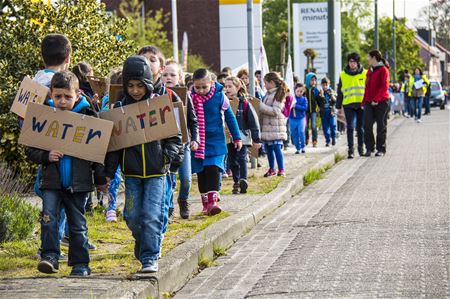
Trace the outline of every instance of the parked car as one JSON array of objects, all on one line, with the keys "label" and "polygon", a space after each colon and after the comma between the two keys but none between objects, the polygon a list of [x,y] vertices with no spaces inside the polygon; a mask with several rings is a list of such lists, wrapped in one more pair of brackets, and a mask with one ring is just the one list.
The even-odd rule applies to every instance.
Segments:
[{"label": "parked car", "polygon": [[439,81],[434,80],[430,80],[430,104],[433,106],[444,106],[445,96],[443,89]]}]

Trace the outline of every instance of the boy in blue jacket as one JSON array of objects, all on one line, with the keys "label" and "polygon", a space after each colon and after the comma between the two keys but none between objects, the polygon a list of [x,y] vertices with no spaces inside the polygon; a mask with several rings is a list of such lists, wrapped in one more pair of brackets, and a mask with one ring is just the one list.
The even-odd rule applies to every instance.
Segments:
[{"label": "boy in blue jacket", "polygon": [[305,153],[305,136],[306,116],[306,112],[308,109],[308,99],[304,96],[305,90],[304,84],[298,83],[295,87],[295,100],[291,108],[289,118],[289,123],[290,127],[291,137],[296,148],[295,154]]},{"label": "boy in blue jacket", "polygon": [[313,147],[317,147],[317,140],[318,136],[317,127],[317,113],[319,110],[319,103],[322,99],[323,95],[322,95],[317,87],[317,77],[315,73],[310,72],[306,76],[305,83],[306,87],[306,91],[305,95],[308,100],[308,109],[306,115],[306,126],[305,130],[306,140],[306,146],[309,142],[309,125],[311,126],[312,134],[312,139]]},{"label": "boy in blue jacket", "polygon": [[330,86],[330,80],[326,77],[321,80],[323,98],[319,101],[320,107],[320,113],[322,121],[322,125],[327,147],[330,145],[330,140],[333,147],[336,143],[336,129],[337,125],[336,116],[336,96],[334,90]]},{"label": "boy in blue jacket", "polygon": [[[29,147],[26,152],[31,161],[42,165],[42,174],[39,184],[43,199],[43,207],[41,215],[41,237],[42,245],[41,260],[38,265],[38,271],[49,274],[58,272],[60,251],[58,228],[58,221],[60,217],[61,207],[64,207],[69,226],[69,235],[70,239],[68,265],[73,267],[70,276],[90,276],[87,230],[87,224],[85,216],[85,207],[88,195],[93,191],[93,174],[99,190],[104,191],[107,187],[103,166],[97,163],[65,155],[57,149],[49,151]],[[90,105],[86,99],[80,97],[78,80],[74,74],[68,71],[63,71],[53,75],[50,88],[52,100],[48,101],[49,105],[56,108],[92,116],[96,116],[95,112],[90,109]]]}]

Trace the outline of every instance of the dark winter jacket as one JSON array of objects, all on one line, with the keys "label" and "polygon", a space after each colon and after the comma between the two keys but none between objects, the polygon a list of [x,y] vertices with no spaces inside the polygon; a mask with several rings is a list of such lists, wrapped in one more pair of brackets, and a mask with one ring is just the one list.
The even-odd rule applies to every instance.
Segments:
[{"label": "dark winter jacket", "polygon": [[334,98],[333,100],[334,91],[330,86],[327,90],[323,90],[324,97],[322,99],[319,103],[320,109],[320,114],[322,118],[327,110],[331,110],[336,103],[336,99]]},{"label": "dark winter jacket", "polygon": [[[154,141],[108,153],[106,157],[106,175],[111,178],[114,177],[115,172],[119,164],[124,175],[129,177],[144,178],[156,177],[165,175],[169,169],[170,164],[178,158],[182,147],[181,138],[181,133],[176,136],[161,140]],[[150,98],[154,91],[165,92],[159,84],[153,84],[151,71],[147,61],[141,56],[132,56],[126,60],[123,69],[123,82],[125,97],[120,101],[116,103],[115,107],[125,106],[136,102],[128,93],[127,85],[130,80],[138,80],[144,83],[147,88],[147,92],[144,98]]]},{"label": "dark winter jacket", "polygon": [[[39,190],[68,190],[72,192],[90,192],[94,190],[93,179],[93,174],[95,185],[102,185],[106,184],[105,174],[103,165],[89,161],[65,155],[57,162],[49,162],[49,151],[30,147],[27,150],[27,154],[30,160],[42,166],[42,173],[39,179]],[[85,98],[81,97],[72,110],[74,112],[96,117],[96,112],[91,109],[89,104]],[[53,103],[51,100],[47,102],[51,107]]]},{"label": "dark winter jacket", "polygon": [[319,90],[315,85],[313,88],[310,84],[311,79],[315,77],[317,80],[317,78],[316,74],[311,72],[306,75],[305,84],[306,88],[306,92],[305,95],[308,100],[308,108],[307,113],[309,114],[311,113],[318,112],[319,102],[323,99],[319,94]]},{"label": "dark winter jacket", "polygon": [[[244,97],[240,96],[239,101],[238,107],[236,113],[236,119],[238,123],[239,128],[241,132],[241,138],[243,142],[250,137],[253,143],[262,143],[261,137],[261,133],[259,121],[258,117],[254,108],[248,100]],[[250,145],[249,143],[244,145]]]}]

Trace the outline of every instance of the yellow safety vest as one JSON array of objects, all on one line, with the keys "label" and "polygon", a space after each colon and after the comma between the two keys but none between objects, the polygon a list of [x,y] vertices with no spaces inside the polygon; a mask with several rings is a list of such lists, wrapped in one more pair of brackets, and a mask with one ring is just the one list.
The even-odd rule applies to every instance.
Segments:
[{"label": "yellow safety vest", "polygon": [[341,72],[340,79],[341,77],[341,89],[343,96],[343,105],[346,105],[354,103],[361,103],[363,100],[365,89],[366,78],[367,70],[363,70],[360,74],[354,75],[350,75],[345,72]]}]

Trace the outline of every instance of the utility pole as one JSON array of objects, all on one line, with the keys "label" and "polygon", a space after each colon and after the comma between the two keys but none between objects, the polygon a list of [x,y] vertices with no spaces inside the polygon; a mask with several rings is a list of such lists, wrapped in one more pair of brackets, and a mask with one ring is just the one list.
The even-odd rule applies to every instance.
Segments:
[{"label": "utility pole", "polygon": [[247,0],[247,25],[248,47],[248,52],[249,80],[250,82],[249,87],[248,94],[252,96],[255,96],[255,84],[254,71],[253,48],[253,0]]},{"label": "utility pole", "polygon": [[396,80],[396,25],[395,6],[395,0],[393,0],[393,55],[392,59],[393,63],[393,81],[395,84]]},{"label": "utility pole", "polygon": [[291,7],[290,0],[287,0],[288,24],[288,29],[287,33],[288,33],[287,39],[288,45],[288,58],[291,54]]},{"label": "utility pole", "polygon": [[173,0],[171,1],[172,15],[172,25],[173,45],[173,57],[176,62],[177,62],[179,61],[178,56],[178,34],[177,15],[177,0]]},{"label": "utility pole", "polygon": [[335,33],[336,35],[335,28],[335,0],[328,0],[328,75],[331,82],[331,86],[334,86],[335,82],[335,59],[336,61],[335,52]]},{"label": "utility pole", "polygon": [[375,8],[375,21],[374,38],[374,47],[375,49],[379,49],[379,38],[378,21],[378,0],[374,0]]}]

